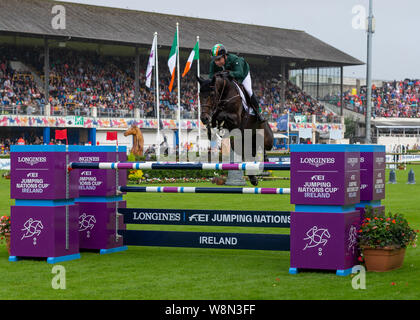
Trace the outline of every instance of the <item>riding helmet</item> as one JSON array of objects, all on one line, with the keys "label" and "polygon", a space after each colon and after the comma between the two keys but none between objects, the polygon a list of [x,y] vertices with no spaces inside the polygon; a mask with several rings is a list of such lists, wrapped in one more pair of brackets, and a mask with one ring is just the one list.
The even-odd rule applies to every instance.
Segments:
[{"label": "riding helmet", "polygon": [[214,45],[211,51],[211,55],[213,60],[217,59],[221,57],[226,54],[227,54],[227,51],[225,47],[221,44],[218,44]]}]

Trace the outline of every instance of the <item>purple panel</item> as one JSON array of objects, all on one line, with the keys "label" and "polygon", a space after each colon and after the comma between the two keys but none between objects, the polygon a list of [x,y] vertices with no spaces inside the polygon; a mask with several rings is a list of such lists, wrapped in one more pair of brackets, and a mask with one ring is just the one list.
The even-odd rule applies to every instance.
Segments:
[{"label": "purple panel", "polygon": [[385,171],[386,167],[385,158],[385,152],[360,152],[361,162],[360,166],[361,176],[361,189],[360,200],[363,201],[380,200],[385,198]]},{"label": "purple panel", "polygon": [[359,186],[360,182],[359,161],[359,152],[348,153],[340,152],[291,152],[291,203],[305,205],[347,205],[359,203],[360,193]]},{"label": "purple panel", "polygon": [[357,245],[357,233],[360,226],[360,213],[357,211],[348,213],[313,213],[291,212],[290,246],[291,268],[337,270],[349,269],[357,263],[358,254]]},{"label": "purple panel", "polygon": [[[65,186],[66,184],[66,152],[11,152],[11,199],[66,199],[66,194]],[[69,187],[69,198],[75,198],[79,196],[78,185],[79,173],[75,172],[70,174]],[[77,160],[77,152],[69,152],[69,162]]]},{"label": "purple panel", "polygon": [[[80,212],[79,221],[80,247],[82,249],[108,249],[121,246],[123,245],[123,238],[119,237],[117,242],[115,237],[116,227],[116,202],[80,202],[79,207]],[[125,226],[123,222],[123,216],[120,216],[118,221],[119,223],[119,230],[124,230]],[[119,208],[126,208],[126,201],[120,201],[118,204]]]},{"label": "purple panel", "polygon": [[[116,170],[92,169],[78,169],[76,170],[72,170],[72,175],[74,171],[80,171],[80,181],[79,179],[80,196],[112,196],[116,194]],[[117,160],[116,156],[116,152],[80,152],[77,162],[85,162],[89,163],[104,162],[114,162]],[[119,184],[125,186],[127,182],[127,170],[119,170]],[[128,156],[124,153],[120,152],[118,161],[126,161]]]},{"label": "purple panel", "polygon": [[[372,207],[373,213],[375,214],[384,216],[385,214],[385,206],[374,206],[376,207]],[[356,211],[357,209],[360,213],[361,217],[361,221],[363,221],[365,217],[365,207],[356,207]]]},{"label": "purple panel", "polygon": [[79,210],[78,205],[69,205],[69,250],[66,249],[66,214],[65,206],[34,207],[20,206],[11,206],[11,255],[21,257],[56,257],[79,253],[79,241],[78,224]]},{"label": "purple panel", "polygon": [[360,202],[360,152],[346,152],[345,155],[345,188],[346,186],[345,195],[346,200],[345,204],[355,204]]}]

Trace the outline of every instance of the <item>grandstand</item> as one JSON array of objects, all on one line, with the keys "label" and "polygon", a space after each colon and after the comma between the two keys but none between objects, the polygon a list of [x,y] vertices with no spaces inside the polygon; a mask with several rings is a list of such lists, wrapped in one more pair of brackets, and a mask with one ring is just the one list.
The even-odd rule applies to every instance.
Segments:
[{"label": "grandstand", "polygon": [[[1,0],[0,7],[0,110],[3,116],[0,131],[0,140],[6,144],[13,143],[22,135],[28,143],[48,143],[54,135],[54,130],[65,126],[71,129],[70,143],[81,144],[97,140],[104,144],[105,132],[111,129],[122,132],[133,122],[137,122],[145,134],[146,144],[152,144],[157,126],[154,92],[145,87],[145,71],[154,31],[158,33],[161,120],[163,129],[174,131],[177,127],[176,123],[177,95],[168,91],[169,73],[166,65],[177,21],[180,26],[180,52],[181,66],[185,65],[189,53],[195,42],[196,36],[200,35],[200,68],[203,75],[208,72],[210,48],[216,43],[223,43],[229,51],[244,56],[251,66],[254,92],[258,95],[265,117],[272,121],[272,127],[276,130],[276,120],[289,109],[291,116],[290,130],[295,133],[307,123],[310,128],[313,123],[325,125],[317,126],[318,136],[332,129],[326,124],[333,124],[344,132],[342,115],[344,102],[343,68],[364,63],[302,31],[187,17],[44,0]],[[190,72],[181,84],[182,124],[191,136],[192,141],[196,141],[197,121],[197,98],[194,72]],[[51,13],[54,5],[65,6],[66,24],[65,29],[54,30],[51,21],[55,15]],[[324,99],[337,95],[340,108],[336,113],[325,107]],[[129,140],[119,135],[122,144],[130,144]]]}]

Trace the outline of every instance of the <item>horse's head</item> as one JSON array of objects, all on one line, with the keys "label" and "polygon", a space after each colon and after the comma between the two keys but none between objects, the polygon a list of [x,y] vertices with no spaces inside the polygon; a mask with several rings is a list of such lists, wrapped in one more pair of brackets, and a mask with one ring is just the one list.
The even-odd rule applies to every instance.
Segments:
[{"label": "horse's head", "polygon": [[200,93],[201,111],[200,118],[204,125],[208,125],[211,121],[212,116],[215,108],[216,108],[215,103],[215,93],[214,86],[215,78],[206,80],[201,78],[202,77],[197,77],[197,79],[200,84]]},{"label": "horse's head", "polygon": [[135,135],[136,135],[138,129],[136,125],[134,124],[124,132],[124,136]]}]

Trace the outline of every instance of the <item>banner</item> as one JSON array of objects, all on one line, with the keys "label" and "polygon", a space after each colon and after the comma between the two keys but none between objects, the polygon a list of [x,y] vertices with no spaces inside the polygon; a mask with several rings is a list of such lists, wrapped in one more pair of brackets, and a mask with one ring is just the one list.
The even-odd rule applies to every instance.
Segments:
[{"label": "banner", "polygon": [[114,132],[107,132],[106,140],[114,141],[117,140],[117,131],[112,131]]},{"label": "banner", "polygon": [[152,78],[153,68],[155,65],[156,58],[155,56],[155,52],[157,37],[155,34],[153,41],[149,57],[149,59],[146,72],[146,85],[149,89],[150,87]]},{"label": "banner", "polygon": [[67,140],[67,129],[63,129],[65,130],[55,130],[55,139],[58,140]]},{"label": "banner", "polygon": [[199,42],[197,41],[193,49],[190,54],[184,70],[182,77],[184,77],[188,72],[190,70],[194,60],[199,60]]},{"label": "banner", "polygon": [[278,131],[284,131],[284,132],[288,130],[288,114],[283,114],[277,121],[277,127]]},{"label": "banner", "polygon": [[340,130],[332,129],[330,132],[330,139],[333,140],[338,140],[342,139],[342,131]]},{"label": "banner", "polygon": [[299,138],[306,139],[311,139],[312,137],[312,128],[299,128]]},{"label": "banner", "polygon": [[[171,75],[171,80],[169,86],[169,90],[171,93],[173,86],[173,85],[175,78],[175,70],[177,62],[177,58],[178,44],[177,42],[178,34],[177,30],[176,30],[171,49],[168,61],[168,65],[169,71]],[[179,92],[179,87],[178,90]]]},{"label": "banner", "polygon": [[296,123],[305,123],[307,122],[307,118],[306,115],[295,115],[294,118]]}]

